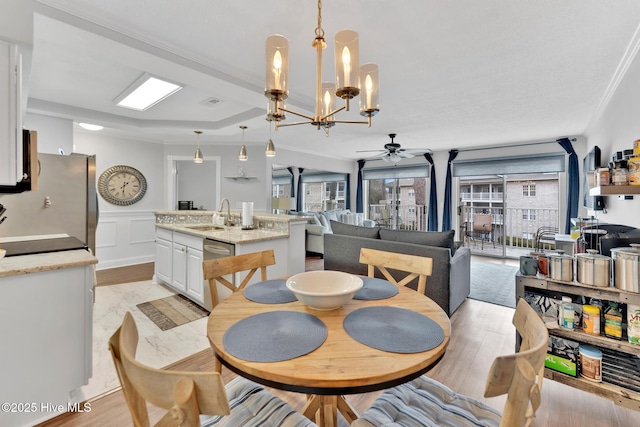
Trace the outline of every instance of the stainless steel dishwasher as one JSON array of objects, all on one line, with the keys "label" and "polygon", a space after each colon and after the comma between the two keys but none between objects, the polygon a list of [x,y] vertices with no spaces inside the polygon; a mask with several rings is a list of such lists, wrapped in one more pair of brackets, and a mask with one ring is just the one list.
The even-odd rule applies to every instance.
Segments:
[{"label": "stainless steel dishwasher", "polygon": [[[235,245],[210,239],[204,239],[203,246],[203,259],[208,260],[222,258],[236,255],[235,254]],[[235,273],[226,279],[235,285]]]},{"label": "stainless steel dishwasher", "polygon": [[235,255],[235,245],[210,239],[204,239],[203,248],[204,256],[204,260],[216,259]]}]

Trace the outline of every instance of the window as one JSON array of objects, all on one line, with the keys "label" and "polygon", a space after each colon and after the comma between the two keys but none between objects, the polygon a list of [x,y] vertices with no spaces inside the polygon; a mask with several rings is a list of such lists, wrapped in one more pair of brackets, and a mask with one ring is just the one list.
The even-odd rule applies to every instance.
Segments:
[{"label": "window", "polygon": [[428,182],[429,168],[422,165],[398,166],[391,168],[365,168],[363,172],[364,188],[366,196],[364,209],[366,217],[376,221],[379,226],[387,228],[414,230],[427,230],[426,206],[428,194]]},{"label": "window", "polygon": [[523,187],[523,196],[528,197],[535,197],[536,195],[536,185],[534,184],[524,184]]},{"label": "window", "polygon": [[291,196],[291,176],[288,172],[279,170],[274,170],[272,177],[272,197],[287,197]]},{"label": "window", "polygon": [[303,200],[303,211],[314,211],[338,209],[346,209],[346,182],[348,178],[347,174],[324,172],[311,172],[301,176],[305,196]]},{"label": "window", "polygon": [[536,211],[533,209],[523,209],[522,212],[522,218],[523,220],[534,221],[536,220]]}]

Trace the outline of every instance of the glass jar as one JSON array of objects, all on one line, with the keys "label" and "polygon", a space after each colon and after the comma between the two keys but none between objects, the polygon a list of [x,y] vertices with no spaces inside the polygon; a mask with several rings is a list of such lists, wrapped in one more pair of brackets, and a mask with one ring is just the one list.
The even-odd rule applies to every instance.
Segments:
[{"label": "glass jar", "polygon": [[611,179],[612,185],[629,185],[628,169],[627,168],[628,165],[626,160],[619,160],[615,162],[615,167],[612,171],[611,175]]}]

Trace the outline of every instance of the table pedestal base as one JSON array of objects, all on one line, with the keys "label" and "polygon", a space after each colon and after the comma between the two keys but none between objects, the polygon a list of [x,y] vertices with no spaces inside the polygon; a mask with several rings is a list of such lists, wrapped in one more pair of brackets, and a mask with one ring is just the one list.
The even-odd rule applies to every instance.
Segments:
[{"label": "table pedestal base", "polygon": [[337,412],[339,411],[348,423],[350,424],[358,418],[357,412],[346,400],[344,396],[314,395],[308,395],[306,404],[302,411],[303,415],[310,419],[315,421],[321,427],[337,427]]}]

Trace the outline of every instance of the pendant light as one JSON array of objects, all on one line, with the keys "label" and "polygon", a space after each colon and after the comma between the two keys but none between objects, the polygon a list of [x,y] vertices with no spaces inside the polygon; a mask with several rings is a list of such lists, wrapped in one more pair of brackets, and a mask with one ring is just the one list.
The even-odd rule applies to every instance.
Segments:
[{"label": "pendant light", "polygon": [[271,123],[269,123],[270,129],[270,137],[266,145],[265,154],[266,157],[275,157],[276,153],[275,147],[273,142],[271,138]]},{"label": "pendant light", "polygon": [[239,126],[242,130],[242,139],[243,143],[239,153],[238,160],[243,161],[247,161],[248,159],[246,148],[244,142],[244,132],[247,127],[248,126],[241,126],[243,125]]},{"label": "pendant light", "polygon": [[201,133],[202,135],[202,131],[194,131],[194,132],[197,136],[198,143],[197,148],[195,152],[193,161],[198,164],[203,162],[203,156],[199,146],[199,138]]}]

